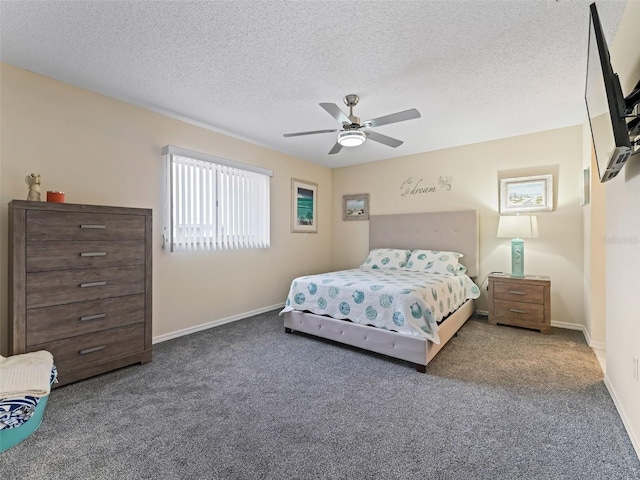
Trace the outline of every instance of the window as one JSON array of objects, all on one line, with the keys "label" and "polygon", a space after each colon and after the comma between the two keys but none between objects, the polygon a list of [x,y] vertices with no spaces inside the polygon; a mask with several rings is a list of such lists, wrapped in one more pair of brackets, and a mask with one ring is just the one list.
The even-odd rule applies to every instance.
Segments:
[{"label": "window", "polygon": [[270,170],[167,145],[162,150],[166,163],[165,221],[163,240],[165,248],[176,251],[258,248],[268,248],[270,244],[270,178],[274,173]]}]

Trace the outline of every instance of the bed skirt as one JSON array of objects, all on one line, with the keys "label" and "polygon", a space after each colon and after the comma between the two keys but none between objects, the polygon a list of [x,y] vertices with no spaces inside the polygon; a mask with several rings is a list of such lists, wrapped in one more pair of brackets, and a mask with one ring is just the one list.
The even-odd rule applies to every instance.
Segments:
[{"label": "bed skirt", "polygon": [[293,311],[284,313],[284,322],[285,330],[288,334],[293,330],[324,338],[363,349],[414,363],[417,370],[424,373],[427,365],[447,342],[459,329],[474,312],[474,303],[470,298],[462,306],[448,317],[439,327],[440,344],[435,344],[423,337],[416,337],[324,316],[297,311]]}]

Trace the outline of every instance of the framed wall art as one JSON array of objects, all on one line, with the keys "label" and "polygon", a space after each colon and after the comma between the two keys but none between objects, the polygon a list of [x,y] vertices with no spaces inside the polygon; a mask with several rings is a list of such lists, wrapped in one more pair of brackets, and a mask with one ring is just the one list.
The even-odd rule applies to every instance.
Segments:
[{"label": "framed wall art", "polygon": [[358,194],[354,195],[343,195],[342,200],[342,216],[344,221],[359,220],[369,220],[369,194]]},{"label": "framed wall art", "polygon": [[292,188],[291,201],[291,232],[296,233],[317,233],[317,218],[318,186],[314,183],[292,178],[291,183]]},{"label": "framed wall art", "polygon": [[500,179],[500,214],[548,211],[553,211],[553,174],[513,178]]}]

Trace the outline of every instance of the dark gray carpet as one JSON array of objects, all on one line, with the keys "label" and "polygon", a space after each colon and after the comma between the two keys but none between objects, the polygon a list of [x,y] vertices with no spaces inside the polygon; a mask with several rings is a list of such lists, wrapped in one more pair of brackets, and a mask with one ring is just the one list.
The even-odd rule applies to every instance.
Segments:
[{"label": "dark gray carpet", "polygon": [[554,329],[551,336],[516,328],[490,325],[472,318],[421,375],[406,363],[299,334],[285,335],[278,312],[271,312],[156,345],[152,364],[134,366],[53,390],[41,428],[27,440],[0,455],[1,479],[436,479],[640,479],[640,464],[602,379],[602,371],[580,332]]}]

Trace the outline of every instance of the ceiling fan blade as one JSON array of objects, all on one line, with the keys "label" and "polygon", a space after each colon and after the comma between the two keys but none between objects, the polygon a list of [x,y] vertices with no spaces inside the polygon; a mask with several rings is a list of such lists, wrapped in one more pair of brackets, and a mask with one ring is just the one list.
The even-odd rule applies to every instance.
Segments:
[{"label": "ceiling fan blade", "polygon": [[327,130],[323,130],[311,131],[303,132],[291,133],[283,134],[284,137],[290,137],[307,135],[323,133],[330,133],[338,131],[335,129],[325,129]]},{"label": "ceiling fan blade", "polygon": [[379,117],[363,122],[363,125],[374,127],[419,118],[421,117],[420,113],[415,109],[411,109],[384,116]]},{"label": "ceiling fan blade", "polygon": [[333,147],[329,152],[330,156],[332,154],[335,154],[341,151],[342,147],[342,146],[340,143],[336,142],[336,143]]},{"label": "ceiling fan blade", "polygon": [[365,133],[369,139],[386,145],[395,148],[403,144],[404,142],[388,136],[372,131],[367,130]]},{"label": "ceiling fan blade", "polygon": [[337,120],[342,123],[351,124],[351,120],[348,117],[336,104],[332,103],[320,103],[319,105],[329,113],[333,117]]}]

